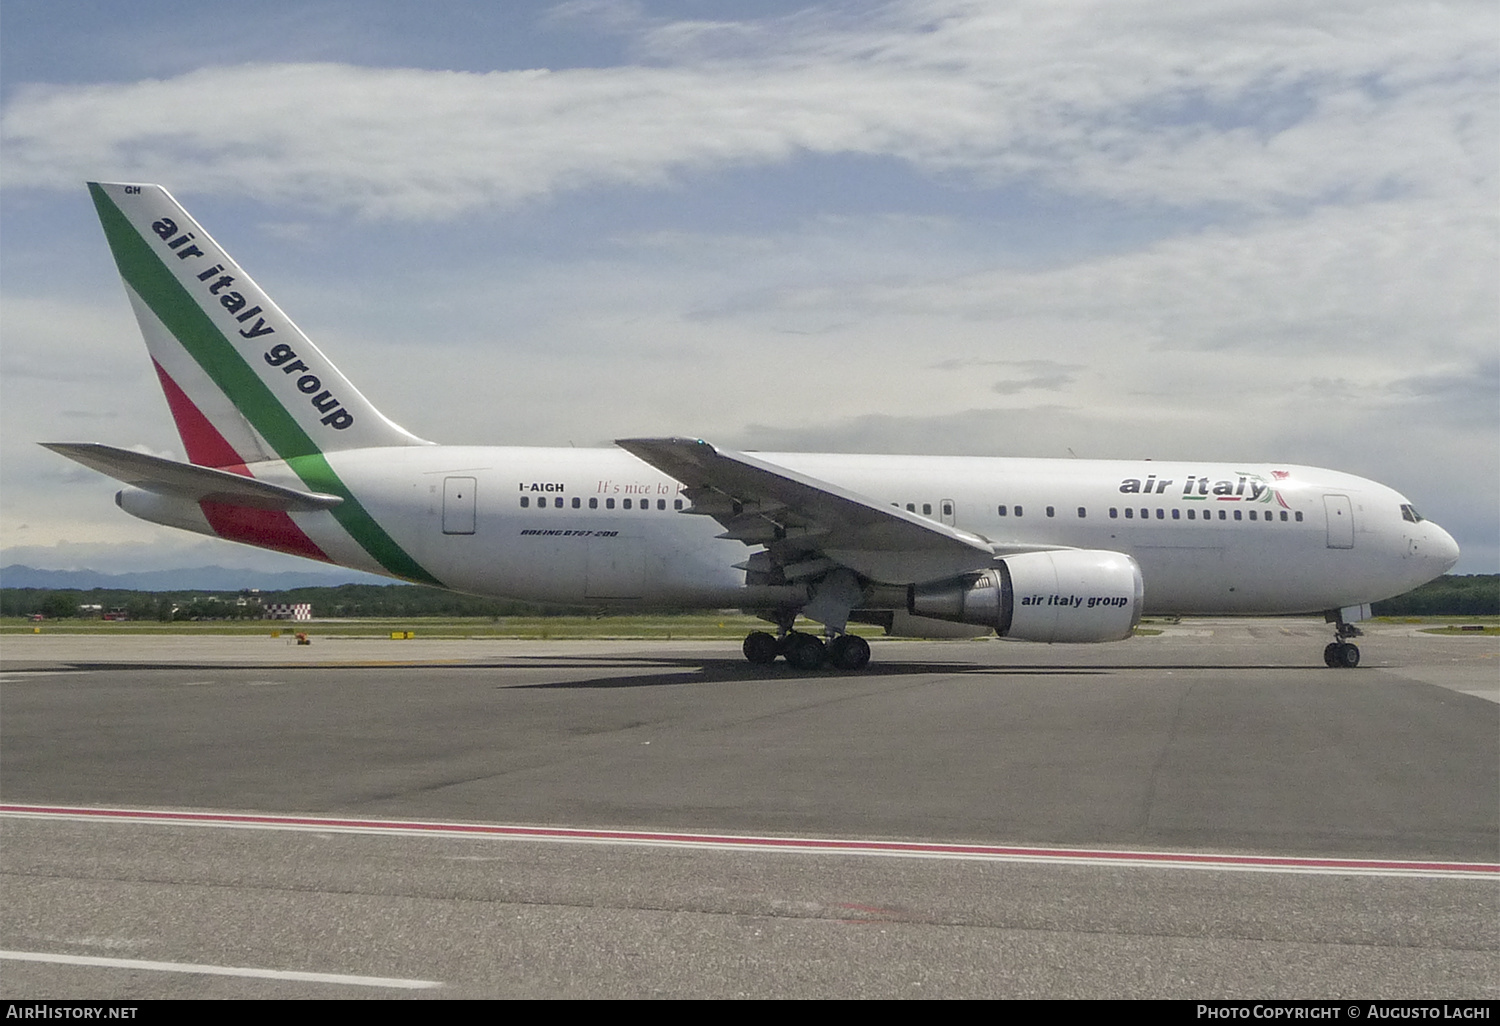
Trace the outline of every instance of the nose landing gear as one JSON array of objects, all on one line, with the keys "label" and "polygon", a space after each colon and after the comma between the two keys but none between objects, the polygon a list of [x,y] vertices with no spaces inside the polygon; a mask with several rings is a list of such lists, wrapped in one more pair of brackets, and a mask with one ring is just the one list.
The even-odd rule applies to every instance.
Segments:
[{"label": "nose landing gear", "polygon": [[1363,632],[1352,624],[1344,621],[1342,611],[1330,615],[1329,619],[1335,622],[1336,640],[1328,644],[1324,650],[1324,660],[1326,665],[1332,668],[1356,668],[1360,661],[1360,653],[1357,645],[1344,639],[1361,636]]},{"label": "nose landing gear", "polygon": [[1357,644],[1337,641],[1326,645],[1324,652],[1324,659],[1327,666],[1335,668],[1354,668],[1359,665],[1360,653]]}]

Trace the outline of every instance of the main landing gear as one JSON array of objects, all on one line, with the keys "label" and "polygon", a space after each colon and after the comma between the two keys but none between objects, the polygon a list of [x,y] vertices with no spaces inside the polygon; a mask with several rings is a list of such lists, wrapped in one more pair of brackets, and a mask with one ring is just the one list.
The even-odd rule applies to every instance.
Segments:
[{"label": "main landing gear", "polygon": [[1332,668],[1356,668],[1360,661],[1360,653],[1357,645],[1344,639],[1361,636],[1362,632],[1354,625],[1346,622],[1340,613],[1333,616],[1336,627],[1336,640],[1328,644],[1324,650],[1325,664]]},{"label": "main landing gear", "polygon": [[826,663],[836,669],[850,671],[863,669],[870,660],[870,647],[862,637],[846,633],[836,635],[826,641],[815,635],[787,629],[780,630],[778,637],[763,631],[751,632],[744,641],[742,650],[747,660],[758,665],[771,665],[779,655],[795,669],[806,671],[818,670]]}]

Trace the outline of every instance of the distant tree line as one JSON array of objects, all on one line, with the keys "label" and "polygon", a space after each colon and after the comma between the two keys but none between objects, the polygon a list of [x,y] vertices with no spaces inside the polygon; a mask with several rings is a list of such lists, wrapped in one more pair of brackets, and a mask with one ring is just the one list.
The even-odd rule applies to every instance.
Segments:
[{"label": "distant tree line", "polygon": [[118,610],[133,620],[260,619],[265,603],[310,603],[314,617],[367,617],[390,618],[426,616],[474,617],[580,615],[598,611],[591,607],[556,607],[516,601],[480,598],[422,586],[349,584],[335,587],[312,587],[270,591],[211,591],[191,590],[151,592],[116,589],[86,589],[0,588],[0,616],[29,617],[39,613],[50,619],[95,618]]},{"label": "distant tree line", "polygon": [[[261,592],[219,592],[197,591],[149,592],[114,589],[68,589],[0,588],[0,616],[27,617],[40,613],[49,618],[99,617],[119,609],[132,620],[259,619],[263,603],[310,603],[314,617],[365,617],[394,618],[427,616],[478,617],[587,615],[598,611],[592,607],[545,606],[524,602],[474,597],[423,586],[350,584],[334,587],[313,587]],[[1433,616],[1500,615],[1500,575],[1447,576],[1400,596],[1374,604],[1374,613],[1380,616],[1429,615]],[[81,606],[99,607],[83,612]]]},{"label": "distant tree line", "polygon": [[1402,595],[1373,604],[1373,613],[1378,616],[1489,616],[1500,615],[1500,575],[1447,575]]}]

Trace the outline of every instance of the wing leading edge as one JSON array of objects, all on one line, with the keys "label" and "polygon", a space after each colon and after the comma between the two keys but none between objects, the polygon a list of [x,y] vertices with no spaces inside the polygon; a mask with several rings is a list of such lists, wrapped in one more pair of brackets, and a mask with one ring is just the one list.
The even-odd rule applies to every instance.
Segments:
[{"label": "wing leading edge", "polygon": [[932,520],[779,465],[693,438],[619,439],[616,444],[684,484],[694,507],[688,512],[710,515],[727,529],[722,536],[767,547],[776,563],[793,570],[802,564],[811,568],[823,560],[846,567],[876,582],[901,584],[936,580],[991,566],[999,548],[982,536]]}]

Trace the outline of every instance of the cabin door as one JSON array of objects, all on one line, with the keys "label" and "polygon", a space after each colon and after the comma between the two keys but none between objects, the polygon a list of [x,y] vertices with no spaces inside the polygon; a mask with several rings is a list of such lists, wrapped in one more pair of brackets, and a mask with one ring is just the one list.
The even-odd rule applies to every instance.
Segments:
[{"label": "cabin door", "polygon": [[1351,501],[1347,495],[1325,495],[1324,500],[1327,519],[1327,548],[1349,549],[1354,547],[1354,527]]},{"label": "cabin door", "polygon": [[473,535],[476,528],[476,505],[477,479],[472,477],[445,477],[444,482],[443,519],[443,533],[451,535]]}]

